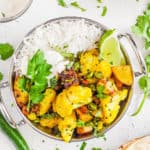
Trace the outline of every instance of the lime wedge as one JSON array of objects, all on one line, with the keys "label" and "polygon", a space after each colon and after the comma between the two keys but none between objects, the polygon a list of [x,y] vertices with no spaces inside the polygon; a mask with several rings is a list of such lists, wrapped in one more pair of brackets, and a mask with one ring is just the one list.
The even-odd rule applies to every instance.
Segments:
[{"label": "lime wedge", "polygon": [[99,43],[100,53],[100,58],[101,58],[109,63],[113,66],[125,65],[126,63],[125,57],[124,56],[120,48],[120,45],[118,40],[114,35],[115,30],[109,30],[105,32],[102,36]]}]

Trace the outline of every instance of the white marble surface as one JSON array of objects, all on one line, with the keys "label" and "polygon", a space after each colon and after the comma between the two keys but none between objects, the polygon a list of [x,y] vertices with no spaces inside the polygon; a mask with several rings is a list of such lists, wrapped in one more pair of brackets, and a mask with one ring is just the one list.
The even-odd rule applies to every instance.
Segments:
[{"label": "white marble surface", "polygon": [[[56,0],[34,0],[33,4],[27,12],[23,16],[16,20],[8,23],[0,24],[0,42],[7,42],[11,43],[16,47],[19,42],[23,39],[27,32],[37,25],[42,23],[50,19],[62,16],[81,16],[93,19],[104,24],[109,27],[118,29],[121,32],[130,32],[130,26],[135,23],[136,16],[142,12],[146,8],[146,3],[150,2],[150,0],[140,0],[137,3],[136,0],[102,0],[104,1],[103,5],[107,5],[108,9],[108,13],[105,17],[101,17],[101,13],[102,9],[97,9],[96,7],[97,5],[96,0],[80,0],[81,4],[88,10],[84,13],[76,9],[70,7],[65,9],[57,5]],[[136,88],[132,100],[131,104],[126,114],[120,122],[106,134],[107,142],[102,139],[94,139],[86,141],[88,143],[86,149],[86,150],[90,150],[94,147],[100,147],[104,150],[116,150],[119,145],[133,138],[150,134],[150,116],[149,118],[150,110],[149,108],[150,104],[150,100],[148,99],[145,104],[140,114],[136,117],[131,117],[131,115],[136,109],[141,99],[141,93],[135,83]],[[81,143],[79,142],[66,144],[66,143],[47,138],[33,130],[32,128],[27,125],[25,125],[19,128],[20,131],[27,141],[32,150],[55,150],[57,146],[61,150],[79,150]],[[11,142],[0,130],[0,150],[15,150],[15,148]],[[9,68],[11,59],[7,60],[9,61],[4,62],[0,61],[0,71],[5,74],[4,80],[7,80],[8,76]],[[144,55],[143,44],[140,39],[135,37],[135,39],[143,55]],[[15,119],[16,114],[12,111],[10,106],[9,111]]]}]

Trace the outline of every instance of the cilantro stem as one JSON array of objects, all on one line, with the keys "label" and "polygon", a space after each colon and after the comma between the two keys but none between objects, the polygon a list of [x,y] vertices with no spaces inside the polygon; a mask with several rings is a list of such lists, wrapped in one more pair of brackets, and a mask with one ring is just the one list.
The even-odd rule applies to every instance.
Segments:
[{"label": "cilantro stem", "polygon": [[142,108],[144,104],[146,99],[147,99],[147,92],[145,92],[141,103],[140,104],[136,112],[131,115],[134,116],[138,115]]}]

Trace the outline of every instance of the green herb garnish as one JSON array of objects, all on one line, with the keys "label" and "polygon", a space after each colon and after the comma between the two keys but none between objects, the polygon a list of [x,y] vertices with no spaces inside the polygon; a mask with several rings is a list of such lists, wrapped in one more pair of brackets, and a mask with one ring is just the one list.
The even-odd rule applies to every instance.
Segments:
[{"label": "green herb garnish", "polygon": [[67,7],[67,5],[65,1],[63,0],[56,0],[58,1],[58,5],[62,6],[63,7]]},{"label": "green herb garnish", "polygon": [[[28,63],[27,75],[30,80],[29,96],[28,109],[30,108],[30,103],[37,104],[44,98],[44,93],[43,93],[47,86],[48,85],[47,76],[49,76],[51,73],[50,68],[51,70],[51,65],[47,63],[45,59],[44,58],[44,53],[40,50],[39,49]],[[20,86],[24,87],[26,81],[23,78],[20,82]]]},{"label": "green herb garnish", "polygon": [[107,8],[108,7],[104,6],[102,11],[101,16],[105,16],[107,13]]},{"label": "green herb garnish", "polygon": [[92,148],[92,150],[103,150],[100,148],[94,148],[96,147]]},{"label": "green herb garnish", "polygon": [[66,59],[69,59],[71,62],[74,58],[74,54],[70,52],[68,52],[67,53],[66,48],[62,48],[58,46],[55,46],[54,49],[59,53]]},{"label": "green herb garnish", "polygon": [[3,78],[3,75],[0,71],[0,82]]},{"label": "green herb garnish", "polygon": [[12,56],[13,52],[14,52],[14,48],[12,47],[13,46],[8,43],[3,43],[5,44],[0,44],[0,58],[3,60],[5,60]]},{"label": "green herb garnish", "polygon": [[85,150],[85,148],[87,144],[85,141],[84,141],[81,146],[80,149],[81,150]]},{"label": "green herb garnish", "polygon": [[1,12],[2,17],[4,18],[6,16],[4,12]]},{"label": "green herb garnish", "polygon": [[96,94],[97,98],[105,98],[107,96],[103,93],[105,88],[105,87],[101,85],[98,85],[97,88],[97,96]]},{"label": "green herb garnish", "polygon": [[79,9],[83,12],[87,10],[86,9],[82,7],[78,4],[79,3],[75,1],[70,3],[71,5],[72,6]]},{"label": "green herb garnish", "polygon": [[50,87],[54,89],[57,85],[57,79],[55,75],[54,77],[50,79]]},{"label": "green herb garnish", "polygon": [[133,30],[131,31],[138,35],[144,38],[145,42],[145,47],[146,49],[150,48],[150,2],[147,6],[147,10],[144,11],[143,15],[138,16],[136,20],[136,24],[130,28]]},{"label": "green herb garnish", "polygon": [[147,55],[145,58],[145,60],[147,68],[147,74],[146,75],[141,77],[139,80],[139,87],[142,88],[140,89],[144,91],[144,95],[142,100],[136,112],[131,115],[134,116],[138,115],[142,108],[145,102],[145,101],[150,94],[150,55]]},{"label": "green herb garnish", "polygon": [[80,120],[78,120],[77,123],[77,127],[81,127],[86,126],[84,121]]}]

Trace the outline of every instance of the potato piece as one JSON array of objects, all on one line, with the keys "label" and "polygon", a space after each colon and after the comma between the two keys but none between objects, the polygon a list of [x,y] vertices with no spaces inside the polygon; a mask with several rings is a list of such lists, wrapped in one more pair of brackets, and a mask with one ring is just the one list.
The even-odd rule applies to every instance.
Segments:
[{"label": "potato piece", "polygon": [[[76,112],[79,117],[79,119],[85,122],[91,121],[93,118],[88,112],[82,112],[82,111],[79,107],[77,110],[76,108]],[[83,105],[83,107],[84,107],[84,106]]]},{"label": "potato piece", "polygon": [[40,121],[40,125],[44,127],[47,127],[52,128],[56,126],[56,124],[57,126],[60,120],[59,118],[41,118]]},{"label": "potato piece", "polygon": [[20,77],[19,76],[15,78],[14,85],[14,94],[18,105],[19,104],[26,104],[28,101],[29,94],[21,89],[19,87],[19,81]]},{"label": "potato piece", "polygon": [[82,127],[78,127],[76,131],[77,131],[77,134],[81,135],[91,133],[93,129],[93,127],[91,126],[86,126]]},{"label": "potato piece", "polygon": [[105,61],[101,61],[97,66],[97,70],[95,71],[100,72],[101,72],[104,77],[106,78],[110,78],[112,73],[111,66],[110,64]]},{"label": "potato piece", "polygon": [[130,66],[129,65],[125,65],[123,66],[118,66],[112,67],[112,71],[116,79],[120,81],[122,83],[128,86],[132,85],[133,81],[132,71]]},{"label": "potato piece", "polygon": [[52,89],[46,89],[45,94],[43,95],[45,95],[44,99],[40,102],[40,106],[38,114],[41,115],[46,114],[44,113],[48,112],[49,108],[51,107],[51,103],[55,100],[56,94],[56,92]]},{"label": "potato piece", "polygon": [[80,61],[81,67],[81,71],[83,75],[85,75],[90,72],[95,72],[98,64],[99,63],[98,52],[96,49],[92,49],[94,50],[89,50],[81,54]]},{"label": "potato piece", "polygon": [[58,127],[61,133],[61,135],[63,139],[65,142],[69,142],[71,140],[72,136],[73,133],[75,128],[76,128],[76,117],[74,112],[73,111],[72,115],[66,117],[62,120],[59,122]]},{"label": "potato piece", "polygon": [[75,109],[82,106],[87,104],[91,102],[92,100],[92,92],[90,88],[86,87],[78,86],[74,86],[74,85],[72,86],[67,89],[63,90],[63,92],[62,92],[58,95],[56,99],[56,103],[54,105],[53,109],[56,109],[56,111],[61,117],[65,117],[71,115],[74,109]]}]

